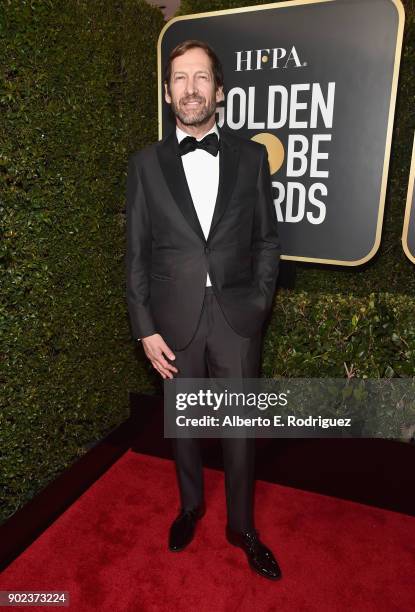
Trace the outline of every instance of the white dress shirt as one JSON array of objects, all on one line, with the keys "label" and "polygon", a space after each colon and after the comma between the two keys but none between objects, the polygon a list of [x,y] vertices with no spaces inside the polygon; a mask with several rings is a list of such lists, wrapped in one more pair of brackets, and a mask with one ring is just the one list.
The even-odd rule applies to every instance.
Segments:
[{"label": "white dress shirt", "polygon": [[[189,187],[190,192],[205,238],[207,238],[212,220],[219,184],[219,159],[220,151],[216,157],[202,149],[196,149],[181,157],[187,182]],[[178,142],[190,135],[176,126],[176,134]],[[211,130],[196,140],[200,140],[211,133],[216,133],[220,137],[216,122]],[[206,286],[211,286],[211,280],[207,272]]]},{"label": "white dress shirt", "polygon": [[[191,195],[205,238],[207,238],[211,223],[218,191],[219,179],[219,159],[220,151],[216,157],[202,149],[196,149],[181,157],[183,164],[184,170]],[[190,135],[176,126],[176,133],[178,142]],[[219,136],[217,125],[215,123],[212,129],[196,140],[200,140],[211,133],[215,133]],[[211,281],[207,273],[206,286],[211,286]]]}]

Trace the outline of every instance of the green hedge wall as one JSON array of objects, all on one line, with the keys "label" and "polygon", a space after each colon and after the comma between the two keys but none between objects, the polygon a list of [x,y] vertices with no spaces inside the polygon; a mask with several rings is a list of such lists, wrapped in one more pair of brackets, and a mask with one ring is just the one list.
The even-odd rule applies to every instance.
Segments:
[{"label": "green hedge wall", "polygon": [[2,2],[1,15],[0,172],[1,188],[2,260],[1,333],[3,385],[0,419],[0,460],[1,518],[6,518],[96,442],[128,416],[128,390],[139,389],[154,392],[155,378],[142,354],[131,341],[125,298],[124,243],[125,225],[125,179],[128,154],[157,138],[156,41],[164,22],[162,12],[139,0],[17,0]]},{"label": "green hedge wall", "polygon": [[[297,280],[295,291],[279,291],[276,296],[271,321],[265,337],[262,374],[267,377],[290,376],[321,376],[344,377],[349,372],[361,377],[415,376],[415,269],[402,250],[401,239],[415,121],[415,3],[411,0],[403,1],[406,15],[392,146],[385,215],[381,248],[375,258],[367,264],[358,268],[345,268],[297,263]],[[179,15],[264,4],[268,3],[254,0],[182,0]]]}]

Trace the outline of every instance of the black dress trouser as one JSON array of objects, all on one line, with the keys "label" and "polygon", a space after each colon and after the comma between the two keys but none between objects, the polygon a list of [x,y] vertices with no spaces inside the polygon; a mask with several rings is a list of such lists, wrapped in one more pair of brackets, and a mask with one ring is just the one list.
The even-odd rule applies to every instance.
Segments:
[{"label": "black dress trouser", "polygon": [[[197,329],[191,341],[184,350],[174,350],[176,358],[170,362],[180,370],[174,377],[195,378],[256,378],[259,374],[261,343],[261,332],[249,338],[245,338],[237,334],[226,321],[212,287],[206,287],[202,312]],[[254,470],[255,438],[221,438],[224,464],[227,513],[228,524],[233,530],[242,531],[254,528],[253,506],[254,490]],[[203,469],[199,442],[199,438],[173,438],[172,441],[181,505],[185,509],[191,509],[201,504],[204,499]]]}]

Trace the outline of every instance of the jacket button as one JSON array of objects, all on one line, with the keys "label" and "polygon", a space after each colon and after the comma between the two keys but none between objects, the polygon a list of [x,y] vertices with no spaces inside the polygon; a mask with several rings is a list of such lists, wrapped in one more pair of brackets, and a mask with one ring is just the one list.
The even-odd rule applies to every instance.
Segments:
[{"label": "jacket button", "polygon": [[205,248],[205,253],[207,253],[207,255],[210,251],[210,249],[207,245]]}]

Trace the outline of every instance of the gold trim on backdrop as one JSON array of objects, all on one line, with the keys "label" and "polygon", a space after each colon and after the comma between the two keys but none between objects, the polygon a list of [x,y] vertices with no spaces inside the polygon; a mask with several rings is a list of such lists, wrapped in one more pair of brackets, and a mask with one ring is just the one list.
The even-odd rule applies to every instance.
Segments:
[{"label": "gold trim on backdrop", "polygon": [[[358,260],[349,261],[345,260],[337,260],[281,255],[281,259],[286,260],[346,266],[359,266],[370,260],[376,253],[380,246],[387,185],[394,118],[399,71],[405,16],[404,6],[400,0],[390,0],[397,10],[399,21],[396,40],[395,55],[386,138],[379,205],[378,217],[374,244],[368,255]],[[220,10],[175,17],[168,21],[160,32],[157,44],[158,88],[158,127],[159,141],[162,137],[162,97],[163,93],[162,82],[161,49],[162,38],[169,27],[178,21],[211,17],[221,15],[233,14],[281,8],[291,6],[315,4],[326,2],[333,2],[337,0],[290,0],[288,1],[263,5]]]},{"label": "gold trim on backdrop", "polygon": [[[404,252],[411,262],[415,264],[415,254],[410,251],[408,244],[409,223],[410,223],[411,212],[415,216],[415,210],[412,211],[412,202],[414,189],[415,177],[415,133],[414,136],[411,163],[408,184],[407,196],[403,229],[402,238],[402,244]],[[415,218],[411,221],[415,225]]]}]

